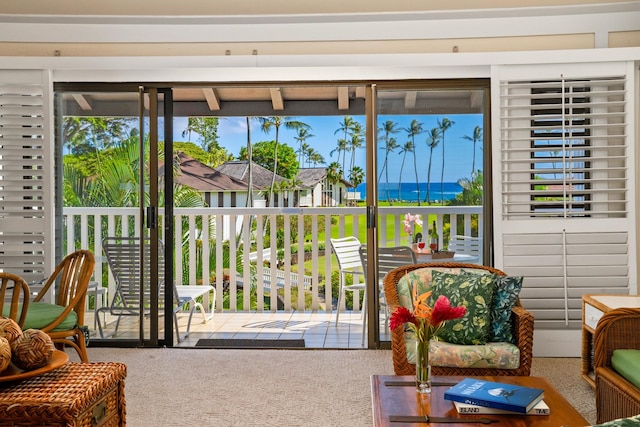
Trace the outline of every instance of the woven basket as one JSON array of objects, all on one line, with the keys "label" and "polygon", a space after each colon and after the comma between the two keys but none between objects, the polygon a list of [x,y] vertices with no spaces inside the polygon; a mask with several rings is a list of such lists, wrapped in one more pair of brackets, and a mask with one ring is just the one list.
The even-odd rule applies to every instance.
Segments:
[{"label": "woven basket", "polygon": [[4,317],[0,317],[0,337],[6,338],[10,344],[18,338],[19,338],[22,333],[22,331],[20,327],[13,319]]},{"label": "woven basket", "polygon": [[55,349],[54,345],[50,337],[44,331],[33,329],[26,329],[18,339],[13,342],[11,346],[12,352],[12,362],[19,368],[25,370],[33,370],[47,365],[50,361]]},{"label": "woven basket", "polygon": [[4,371],[9,365],[11,361],[11,348],[9,343],[7,339],[3,337],[0,337],[0,372]]}]

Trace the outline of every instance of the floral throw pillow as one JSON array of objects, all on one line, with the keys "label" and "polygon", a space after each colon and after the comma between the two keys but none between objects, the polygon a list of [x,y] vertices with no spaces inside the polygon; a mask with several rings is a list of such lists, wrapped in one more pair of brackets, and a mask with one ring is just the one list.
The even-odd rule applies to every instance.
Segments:
[{"label": "floral throw pillow", "polygon": [[509,276],[505,277],[496,277],[496,290],[492,307],[490,342],[505,342],[514,343],[515,339],[513,333],[512,310],[517,302],[520,291],[522,287],[523,277],[519,276]]},{"label": "floral throw pillow", "polygon": [[461,274],[472,275],[488,275],[495,283],[495,292],[493,302],[491,309],[491,326],[489,342],[502,342],[515,343],[515,338],[513,334],[513,330],[512,311],[518,300],[519,294],[522,287],[523,277],[519,276],[508,276],[504,277],[489,273],[485,270],[478,269],[476,270],[463,270]]},{"label": "floral throw pillow", "polygon": [[436,270],[451,273],[459,273],[461,268],[446,268],[440,267],[434,268],[426,267],[413,270],[409,272],[404,276],[398,280],[396,287],[398,296],[399,304],[404,307],[412,309],[413,305],[412,298],[413,300],[413,287],[417,286],[417,293],[420,294],[430,291],[432,286],[431,280],[432,276],[432,272]]},{"label": "floral throw pillow", "polygon": [[489,275],[450,274],[433,270],[432,277],[433,292],[431,296],[431,306],[439,296],[444,295],[449,298],[452,306],[464,305],[467,311],[463,318],[448,320],[438,332],[437,338],[453,344],[471,345],[486,344],[489,338],[491,322],[491,308],[493,300],[494,290],[493,278]]}]

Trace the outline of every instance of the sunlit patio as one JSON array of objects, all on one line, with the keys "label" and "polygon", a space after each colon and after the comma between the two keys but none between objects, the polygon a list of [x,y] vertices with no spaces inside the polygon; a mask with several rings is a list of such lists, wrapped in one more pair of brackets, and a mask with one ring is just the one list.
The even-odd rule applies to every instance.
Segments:
[{"label": "sunlit patio", "polygon": [[[355,236],[366,243],[365,208],[305,208],[301,209],[259,208],[250,211],[226,208],[174,209],[176,239],[173,258],[175,283],[177,287],[184,285],[211,285],[216,289],[214,315],[206,323],[199,312],[194,313],[188,337],[176,345],[183,347],[197,346],[199,339],[246,339],[276,340],[303,339],[305,348],[367,348],[367,336],[364,340],[361,296],[357,290],[352,306],[342,307],[337,325],[337,287],[326,286],[326,278],[334,276],[338,269],[334,254],[330,254],[330,237]],[[96,254],[96,263],[93,287],[89,292],[85,323],[92,331],[92,340],[139,339],[140,333],[137,316],[122,316],[115,336],[116,317],[107,310],[117,288],[117,283],[102,252],[101,242],[104,237],[123,235],[138,223],[138,210],[127,208],[64,208],[67,252],[76,241]],[[448,231],[440,235],[440,247],[446,246],[445,236],[470,233],[482,227],[482,207],[436,206],[410,207],[411,213],[436,222],[439,229]],[[408,246],[411,238],[403,231],[403,219],[408,207],[385,207],[379,209],[378,219],[390,232],[379,235],[378,247]],[[277,216],[283,220],[284,247],[271,247],[268,241],[275,241],[273,229],[270,234],[250,232],[252,222],[257,223],[260,230],[268,222],[275,224]],[[292,237],[304,233],[302,222],[311,223],[311,234],[318,238],[300,240]],[[185,334],[188,322],[188,311],[178,313],[180,333]],[[100,308],[99,315],[104,329],[101,337],[98,330],[95,310]],[[387,340],[384,317],[381,313],[381,341]],[[296,251],[305,252],[304,265],[297,261]],[[223,256],[222,249],[239,254],[235,257]],[[244,292],[244,283],[250,284],[251,298]],[[280,277],[272,283],[267,280],[274,275]],[[304,282],[300,277],[300,267],[304,268]],[[243,247],[252,247],[251,252],[243,252]],[[149,326],[145,325],[144,334],[148,336]],[[164,328],[164,321],[160,318],[159,327]],[[209,307],[205,297],[202,305]],[[277,292],[278,298],[269,298]]]},{"label": "sunlit patio", "polygon": [[[189,335],[175,346],[180,347],[196,347],[200,339],[271,340],[304,340],[304,348],[347,349],[361,349],[367,346],[362,340],[363,322],[361,313],[347,312],[341,314],[337,326],[335,320],[335,314],[304,312],[233,313],[221,312],[215,314],[212,319],[203,324],[201,316],[194,316]],[[139,334],[138,322],[130,318],[123,319],[115,339],[136,339]],[[185,333],[188,314],[179,314],[180,330]],[[384,322],[381,320],[381,340],[385,341],[391,339],[384,329]],[[91,328],[93,324],[93,311],[88,311],[86,324]],[[97,330],[91,330],[92,340],[99,337]]]}]

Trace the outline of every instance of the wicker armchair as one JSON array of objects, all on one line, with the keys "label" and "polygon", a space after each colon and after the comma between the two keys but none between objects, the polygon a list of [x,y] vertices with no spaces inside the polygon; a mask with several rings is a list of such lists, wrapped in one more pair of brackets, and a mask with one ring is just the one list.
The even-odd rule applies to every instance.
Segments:
[{"label": "wicker armchair", "polygon": [[[432,375],[486,376],[529,376],[532,360],[534,321],[533,315],[522,307],[519,302],[513,310],[512,318],[514,322],[514,331],[515,343],[520,351],[520,363],[518,368],[514,369],[479,368],[464,368],[432,366]],[[472,264],[445,262],[431,262],[433,263],[416,264],[399,267],[389,272],[384,278],[384,288],[390,312],[393,313],[399,306],[397,287],[399,280],[409,272],[421,268],[449,268],[482,269],[506,277],[506,273],[491,267]],[[395,375],[415,375],[415,365],[408,363],[404,337],[404,332],[402,328],[397,328],[391,332],[392,355]]]},{"label": "wicker armchair", "polygon": [[611,366],[611,357],[614,349],[640,349],[640,308],[618,308],[604,314],[598,322],[594,336],[594,364],[596,388],[596,401],[597,423],[601,423],[620,418],[624,418],[640,414],[640,389],[617,373]]}]

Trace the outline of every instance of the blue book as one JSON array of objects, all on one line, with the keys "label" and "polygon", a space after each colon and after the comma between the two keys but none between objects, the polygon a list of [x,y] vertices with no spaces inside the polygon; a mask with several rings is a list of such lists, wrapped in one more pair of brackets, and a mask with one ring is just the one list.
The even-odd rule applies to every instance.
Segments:
[{"label": "blue book", "polygon": [[511,411],[524,414],[528,413],[535,405],[543,399],[545,390],[536,388],[498,382],[493,382],[471,378],[466,378],[445,392],[444,399],[457,402],[474,405]]}]

